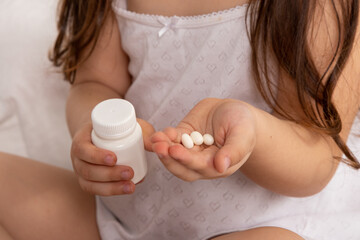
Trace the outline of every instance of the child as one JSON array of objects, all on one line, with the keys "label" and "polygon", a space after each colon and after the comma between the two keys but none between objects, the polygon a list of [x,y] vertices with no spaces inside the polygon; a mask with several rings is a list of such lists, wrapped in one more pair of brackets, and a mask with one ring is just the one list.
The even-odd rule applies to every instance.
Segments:
[{"label": "child", "polygon": [[[63,66],[66,77],[73,85],[68,99],[67,113],[69,129],[73,137],[72,162],[82,190],[96,195],[97,225],[102,239],[358,239],[360,232],[355,223],[360,220],[360,210],[356,203],[360,188],[359,173],[345,164],[359,169],[360,164],[345,144],[360,104],[357,66],[360,60],[358,42],[358,1],[213,1],[115,0],[111,1],[63,1],[59,24],[60,31],[54,51],[54,64]],[[117,159],[113,153],[95,147],[90,140],[91,127],[90,112],[97,103],[108,98],[125,98],[134,104],[143,132],[149,167],[149,171],[143,182],[135,186],[131,181],[133,170],[126,166],[115,165]],[[74,229],[75,239],[90,239],[85,234],[98,238],[94,221],[93,199],[73,188],[72,206],[78,205],[82,214],[81,225],[89,230],[83,235]],[[189,150],[180,145],[180,135],[194,130],[214,135],[215,144],[209,147],[199,146]],[[68,185],[75,180],[64,174],[59,174]],[[58,226],[68,229],[72,227],[62,222]],[[73,207],[62,211],[72,215]],[[3,224],[12,235],[10,224]],[[71,199],[71,195],[64,190],[64,195]],[[341,160],[343,153],[348,160]],[[40,172],[46,171],[45,165]]]}]

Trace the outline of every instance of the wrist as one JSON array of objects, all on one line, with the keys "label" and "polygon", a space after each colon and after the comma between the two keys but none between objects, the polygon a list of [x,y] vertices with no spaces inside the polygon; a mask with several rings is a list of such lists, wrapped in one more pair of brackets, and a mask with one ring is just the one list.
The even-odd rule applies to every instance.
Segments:
[{"label": "wrist", "polygon": [[260,110],[245,102],[239,100],[233,99],[224,99],[218,103],[217,108],[215,112],[217,116],[220,120],[225,117],[227,117],[226,123],[224,126],[225,130],[236,129],[242,128],[242,138],[247,138],[247,141],[251,142],[251,147],[248,151],[248,154],[251,154],[256,144],[259,130],[260,123],[259,123],[261,116]]}]

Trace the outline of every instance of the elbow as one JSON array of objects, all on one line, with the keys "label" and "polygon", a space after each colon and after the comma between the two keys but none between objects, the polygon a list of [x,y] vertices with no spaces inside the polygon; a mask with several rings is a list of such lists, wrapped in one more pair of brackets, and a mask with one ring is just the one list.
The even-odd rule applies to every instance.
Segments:
[{"label": "elbow", "polygon": [[298,198],[309,197],[315,195],[323,191],[326,187],[332,178],[337,168],[338,164],[335,163],[330,166],[328,164],[327,167],[315,168],[310,171],[304,175],[307,177],[298,178],[293,180],[291,185],[291,181],[288,181],[287,184],[288,187],[282,189],[286,191],[278,192],[281,194],[293,197],[300,197]]},{"label": "elbow", "polygon": [[310,197],[319,193],[326,187],[327,183],[325,184],[316,183],[312,183],[308,185],[306,184],[302,184],[299,186],[295,187],[293,191],[290,191],[283,194],[287,196],[301,198]]}]

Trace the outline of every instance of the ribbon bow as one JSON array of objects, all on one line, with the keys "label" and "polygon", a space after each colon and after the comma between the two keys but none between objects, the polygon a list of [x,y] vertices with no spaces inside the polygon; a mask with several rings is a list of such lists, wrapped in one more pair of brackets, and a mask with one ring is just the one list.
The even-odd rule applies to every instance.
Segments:
[{"label": "ribbon bow", "polygon": [[158,36],[161,37],[170,29],[174,29],[174,28],[177,23],[179,19],[178,17],[164,18],[166,17],[160,16],[158,19],[158,20],[163,26],[158,33]]}]

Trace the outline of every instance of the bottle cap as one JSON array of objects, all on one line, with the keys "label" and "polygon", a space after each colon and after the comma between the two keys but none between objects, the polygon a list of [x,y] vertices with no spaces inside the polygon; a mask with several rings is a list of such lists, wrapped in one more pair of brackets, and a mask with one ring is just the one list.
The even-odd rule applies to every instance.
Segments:
[{"label": "bottle cap", "polygon": [[131,133],[135,129],[137,121],[136,120],[135,110],[132,104],[126,100],[120,99],[108,99],[96,105],[92,111],[91,116],[93,127],[95,134],[102,138],[108,139],[112,139],[121,138]]}]

